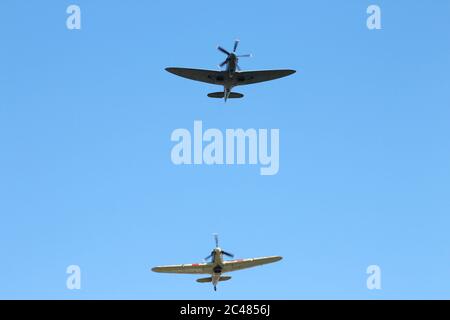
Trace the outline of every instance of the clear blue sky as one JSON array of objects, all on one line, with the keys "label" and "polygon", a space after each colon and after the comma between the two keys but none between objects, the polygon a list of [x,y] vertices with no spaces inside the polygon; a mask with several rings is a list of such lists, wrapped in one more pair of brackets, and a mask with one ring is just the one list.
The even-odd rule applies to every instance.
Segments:
[{"label": "clear blue sky", "polygon": [[[449,0],[421,1],[244,1],[33,1],[1,0],[0,9],[0,298],[149,298],[180,299],[415,298],[450,298],[450,4]],[[280,172],[273,177],[261,176],[256,166],[174,166],[170,159],[170,133],[177,128],[192,128],[194,120],[202,120],[206,128],[280,128]],[[163,70],[170,65],[214,69],[225,57],[214,48],[219,44],[230,49],[235,38],[241,39],[240,53],[254,53],[254,58],[241,60],[242,69],[294,68],[297,74],[277,81],[239,88],[246,98],[227,102],[206,98],[206,94],[221,88],[175,77]],[[215,294],[210,286],[195,283],[196,276],[154,274],[148,270],[155,265],[200,262],[214,246],[212,232],[219,232],[223,248],[241,257],[283,255],[284,260],[276,264],[234,273],[231,282],[221,283]],[[366,7],[374,2],[382,7],[382,31],[369,31],[366,27]],[[67,265],[78,264],[82,270],[82,290],[73,292],[65,289]],[[66,30],[66,7],[73,2],[82,9],[82,31]],[[366,290],[366,268],[373,263],[382,268],[382,291]]]}]

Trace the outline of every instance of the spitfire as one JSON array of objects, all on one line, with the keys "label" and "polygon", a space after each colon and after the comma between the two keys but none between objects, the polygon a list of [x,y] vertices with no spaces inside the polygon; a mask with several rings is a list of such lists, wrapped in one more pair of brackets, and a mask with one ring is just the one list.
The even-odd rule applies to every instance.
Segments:
[{"label": "spitfire", "polygon": [[229,280],[232,278],[223,274],[225,273],[250,268],[276,262],[281,260],[282,256],[273,256],[257,258],[243,259],[225,261],[223,257],[226,256],[230,258],[234,258],[233,254],[226,251],[219,247],[218,235],[214,234],[216,246],[212,251],[204,260],[211,260],[211,262],[198,263],[194,264],[185,264],[165,266],[161,266],[152,268],[152,271],[162,273],[191,274],[207,274],[211,276],[198,279],[197,282],[202,283],[212,283],[215,291],[217,290],[217,284],[220,282]]},{"label": "spitfire", "polygon": [[217,71],[200,69],[182,68],[170,67],[166,68],[167,71],[178,76],[197,81],[223,86],[223,92],[217,92],[209,93],[207,97],[216,98],[224,98],[225,101],[230,98],[241,98],[245,95],[236,92],[232,92],[233,87],[268,81],[288,76],[296,72],[297,71],[289,69],[273,70],[247,71],[241,71],[238,63],[240,58],[245,57],[251,57],[251,54],[238,55],[236,51],[240,40],[236,40],[232,52],[230,52],[220,46],[216,48],[227,56],[226,58],[219,66],[220,68],[225,67],[225,70]]}]

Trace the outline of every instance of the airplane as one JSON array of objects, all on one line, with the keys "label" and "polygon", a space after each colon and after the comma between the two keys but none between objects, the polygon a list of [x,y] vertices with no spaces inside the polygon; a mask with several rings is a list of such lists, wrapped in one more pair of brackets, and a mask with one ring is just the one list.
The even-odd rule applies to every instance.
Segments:
[{"label": "airplane", "polygon": [[296,72],[295,70],[286,69],[284,70],[271,70],[249,71],[241,71],[241,70],[238,64],[239,58],[252,56],[251,54],[237,55],[236,51],[240,40],[235,40],[235,41],[232,53],[218,45],[217,49],[228,56],[219,66],[219,68],[226,66],[225,70],[218,71],[199,69],[185,68],[169,67],[165,69],[167,71],[178,76],[197,81],[218,85],[222,85],[224,89],[223,92],[217,92],[209,93],[207,97],[214,98],[224,98],[225,102],[230,98],[241,98],[245,95],[236,92],[232,92],[232,89],[237,86],[246,85],[272,80],[288,76]]},{"label": "airplane", "polygon": [[[212,276],[209,277],[197,279],[197,282],[202,283],[212,283],[215,291],[217,291],[217,286],[218,282],[226,281],[231,279],[231,276],[224,275],[224,273],[250,268],[262,265],[276,262],[281,260],[282,256],[273,256],[256,258],[232,260],[224,261],[223,256],[233,258],[234,255],[223,250],[219,246],[218,239],[218,235],[214,234],[216,246],[212,251],[209,256],[206,257],[204,263],[185,264],[162,266],[155,267],[151,269],[153,272],[164,273],[187,274],[207,274]],[[210,258],[212,262],[205,262]]]}]

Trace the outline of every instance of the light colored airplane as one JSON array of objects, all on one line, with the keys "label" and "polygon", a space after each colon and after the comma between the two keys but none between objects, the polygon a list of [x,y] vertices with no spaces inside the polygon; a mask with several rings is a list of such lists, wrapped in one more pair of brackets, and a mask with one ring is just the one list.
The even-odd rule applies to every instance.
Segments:
[{"label": "light colored airplane", "polygon": [[249,71],[239,71],[241,70],[238,64],[239,58],[244,57],[252,57],[248,54],[242,55],[236,55],[236,50],[240,40],[236,40],[232,53],[223,48],[218,45],[218,50],[227,55],[226,60],[219,65],[220,69],[226,65],[226,69],[221,71],[206,70],[202,69],[180,68],[172,67],[166,68],[167,71],[181,77],[197,81],[213,84],[220,85],[224,88],[223,92],[217,92],[209,93],[207,97],[216,98],[224,98],[225,102],[229,98],[243,98],[243,94],[231,91],[233,87],[257,83],[276,79],[288,76],[296,72],[295,70],[285,69],[287,70],[271,70]]},{"label": "light colored airplane", "polygon": [[214,234],[216,246],[205,260],[211,259],[211,262],[207,262],[194,264],[186,264],[162,266],[152,268],[152,271],[162,273],[191,274],[207,274],[212,276],[198,279],[197,282],[202,283],[212,283],[216,292],[218,282],[230,280],[231,277],[223,274],[230,272],[254,267],[262,265],[277,262],[283,258],[280,256],[273,256],[256,258],[233,260],[224,261],[223,256],[227,256],[233,258],[233,254],[226,252],[219,247],[217,234]]}]

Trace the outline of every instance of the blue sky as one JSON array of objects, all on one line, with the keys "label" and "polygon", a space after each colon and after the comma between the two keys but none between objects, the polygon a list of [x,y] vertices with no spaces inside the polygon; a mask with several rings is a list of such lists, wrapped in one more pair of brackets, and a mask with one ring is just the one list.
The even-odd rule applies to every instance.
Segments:
[{"label": "blue sky", "polygon": [[[450,298],[450,125],[450,1],[258,1],[193,1],[18,1],[0,1],[0,175],[0,298],[246,299],[359,298]],[[194,120],[202,120],[205,128],[280,128],[280,172],[274,176],[260,176],[256,166],[174,166],[170,159],[170,133],[176,128],[192,128]],[[240,62],[242,69],[292,68],[298,71],[294,76],[271,82],[239,88],[246,98],[227,102],[206,98],[206,94],[221,88],[178,78],[164,71],[168,65],[214,69],[225,57],[214,48],[219,44],[230,49],[235,38],[242,40],[238,51],[255,55]],[[214,293],[211,286],[195,283],[196,276],[154,274],[148,270],[155,265],[199,262],[213,249],[213,232],[219,232],[222,247],[240,257],[283,255],[283,262],[236,273]],[[66,7],[74,2],[82,9],[82,30],[70,32],[66,27]],[[371,291],[366,288],[366,268],[374,263],[382,269],[382,291]],[[369,31],[366,26],[366,8],[375,2],[382,10],[382,30]],[[78,264],[82,271],[82,290],[66,290],[66,266]]]}]

